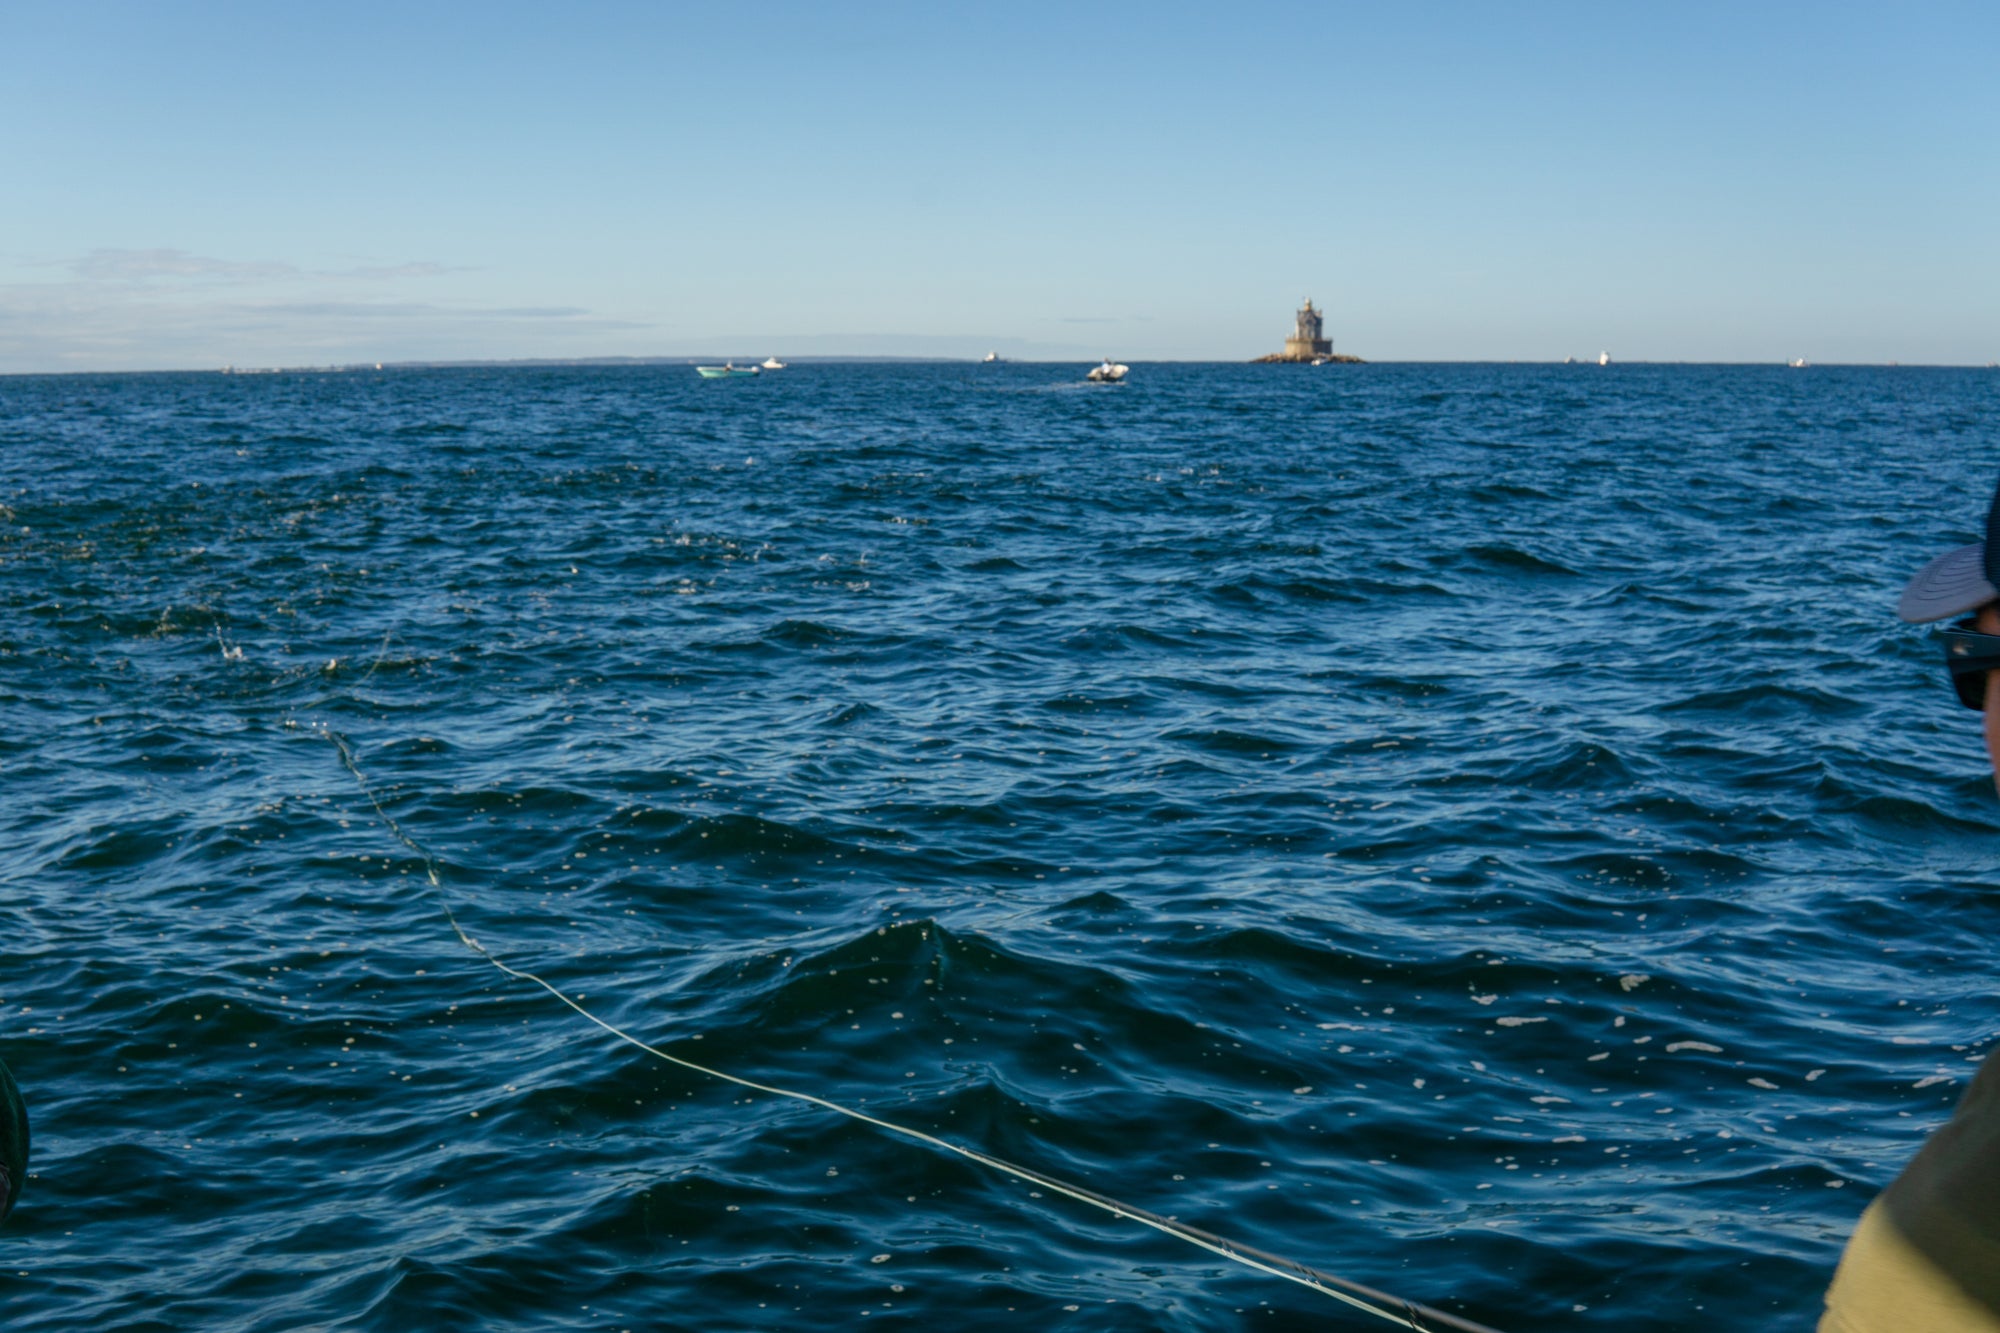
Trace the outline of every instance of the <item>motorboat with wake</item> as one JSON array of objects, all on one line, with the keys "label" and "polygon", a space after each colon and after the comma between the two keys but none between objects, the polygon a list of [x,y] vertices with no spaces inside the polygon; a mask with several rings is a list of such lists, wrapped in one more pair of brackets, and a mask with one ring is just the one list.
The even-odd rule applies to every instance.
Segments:
[{"label": "motorboat with wake", "polygon": [[1087,378],[1090,382],[1101,383],[1118,383],[1123,381],[1129,372],[1129,367],[1123,364],[1115,364],[1106,357],[1101,364],[1088,372]]}]

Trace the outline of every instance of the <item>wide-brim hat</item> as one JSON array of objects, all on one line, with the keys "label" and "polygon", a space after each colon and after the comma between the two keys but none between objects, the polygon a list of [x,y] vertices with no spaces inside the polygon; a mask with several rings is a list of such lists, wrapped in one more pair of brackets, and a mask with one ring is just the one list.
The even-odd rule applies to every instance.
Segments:
[{"label": "wide-brim hat", "polygon": [[1961,615],[2000,598],[2000,487],[1996,490],[1987,518],[1984,541],[1960,546],[1933,559],[1912,578],[1899,600],[1897,611],[1902,620],[1918,624]]},{"label": "wide-brim hat", "polygon": [[0,1219],[4,1219],[12,1209],[25,1183],[29,1144],[29,1126],[24,1102],[13,1078],[4,1063],[0,1063]]}]

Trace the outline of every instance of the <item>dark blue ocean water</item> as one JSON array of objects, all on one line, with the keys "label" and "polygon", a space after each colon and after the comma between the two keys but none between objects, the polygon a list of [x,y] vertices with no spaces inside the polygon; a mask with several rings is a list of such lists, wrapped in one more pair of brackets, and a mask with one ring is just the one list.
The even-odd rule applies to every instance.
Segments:
[{"label": "dark blue ocean water", "polygon": [[1953,703],[1931,645],[1890,610],[1909,572],[1974,527],[1993,484],[2000,374],[1922,369],[1138,366],[1124,387],[1086,388],[1076,367],[803,366],[752,382],[699,382],[686,367],[0,379],[0,1050],[31,1099],[36,1175],[0,1238],[0,1305],[10,1330],[744,1329],[854,1323],[937,1329],[1384,1328],[1317,1295],[831,1114],[688,1074],[621,1044],[459,944],[415,854],[370,803],[428,850],[469,934],[663,1049],[881,1113],[1285,1255],[1509,1330],[1806,1328],[1852,1220],[1950,1109],[2000,1022],[2000,814],[1972,715]]}]

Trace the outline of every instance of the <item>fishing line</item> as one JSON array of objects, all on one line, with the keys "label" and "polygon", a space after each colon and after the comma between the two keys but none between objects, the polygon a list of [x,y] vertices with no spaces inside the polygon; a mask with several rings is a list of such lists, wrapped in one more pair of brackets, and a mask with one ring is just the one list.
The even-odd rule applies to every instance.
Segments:
[{"label": "fishing line", "polygon": [[459,920],[443,883],[435,856],[388,814],[356,762],[346,738],[329,727],[321,727],[376,814],[392,835],[423,862],[426,878],[455,934],[463,945],[508,976],[534,984],[592,1024],[633,1047],[664,1062],[747,1089],[815,1106],[966,1160],[1147,1227],[1251,1269],[1310,1288],[1354,1308],[1419,1333],[1433,1333],[1424,1321],[1468,1333],[1498,1333],[1488,1326],[1422,1305],[1119,1201],[1115,1198],[811,1094],[749,1079],[680,1057],[642,1040],[602,1018],[538,974],[511,965],[469,934]]}]

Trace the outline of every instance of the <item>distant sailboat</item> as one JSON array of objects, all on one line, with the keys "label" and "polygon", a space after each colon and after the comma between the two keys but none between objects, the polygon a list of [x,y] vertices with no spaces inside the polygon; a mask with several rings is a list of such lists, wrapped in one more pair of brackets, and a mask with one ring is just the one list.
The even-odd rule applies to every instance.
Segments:
[{"label": "distant sailboat", "polygon": [[1611,359],[1607,351],[1601,351],[1598,359],[1597,364],[1601,366],[1609,366]]}]

